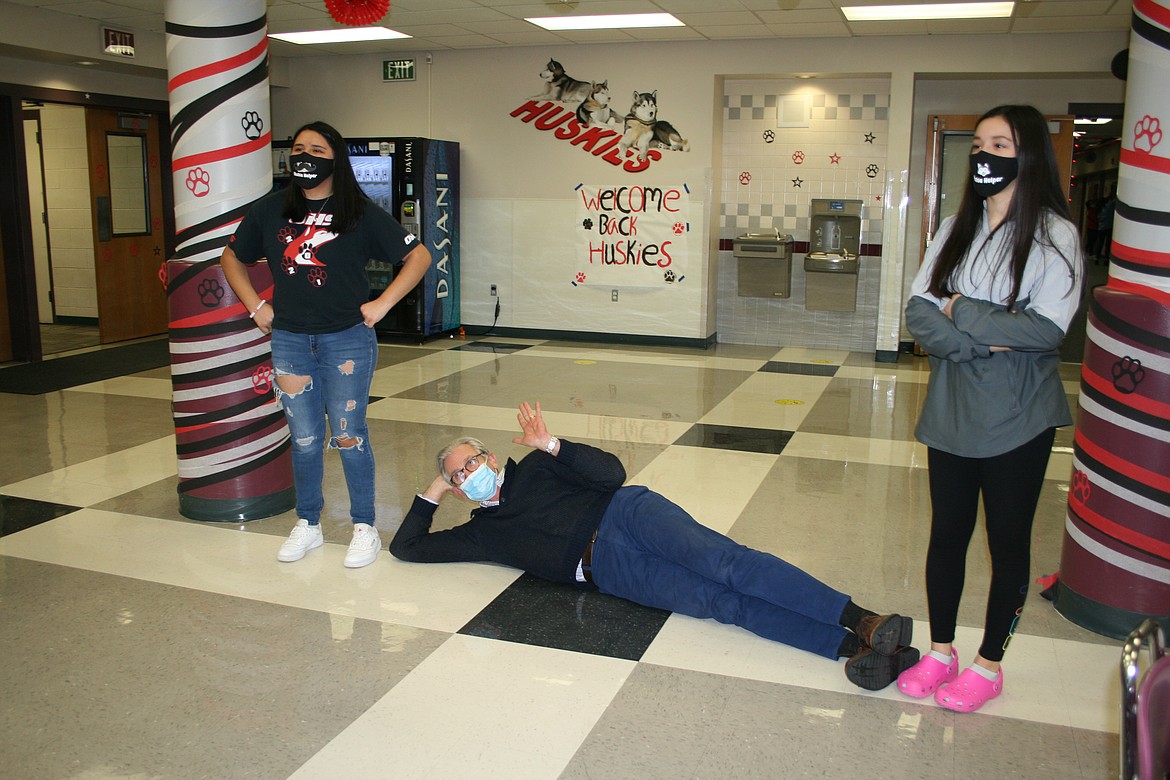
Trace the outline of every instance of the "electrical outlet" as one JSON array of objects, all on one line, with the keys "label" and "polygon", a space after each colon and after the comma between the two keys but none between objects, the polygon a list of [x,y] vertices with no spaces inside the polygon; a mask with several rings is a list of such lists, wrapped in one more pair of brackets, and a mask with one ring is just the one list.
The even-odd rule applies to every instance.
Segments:
[{"label": "electrical outlet", "polygon": [[612,289],[611,294],[611,301],[616,302],[619,300],[619,293],[617,289]]},{"label": "electrical outlet", "polygon": [[497,296],[497,287],[495,284],[491,284],[490,287],[490,295],[493,297]]}]

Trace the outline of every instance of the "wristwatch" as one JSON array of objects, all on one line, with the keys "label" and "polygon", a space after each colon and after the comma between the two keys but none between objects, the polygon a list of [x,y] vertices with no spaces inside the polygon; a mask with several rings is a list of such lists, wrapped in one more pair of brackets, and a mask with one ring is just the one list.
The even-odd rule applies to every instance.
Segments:
[{"label": "wristwatch", "polygon": [[551,455],[554,451],[559,442],[558,438],[552,435],[545,447],[546,452]]}]

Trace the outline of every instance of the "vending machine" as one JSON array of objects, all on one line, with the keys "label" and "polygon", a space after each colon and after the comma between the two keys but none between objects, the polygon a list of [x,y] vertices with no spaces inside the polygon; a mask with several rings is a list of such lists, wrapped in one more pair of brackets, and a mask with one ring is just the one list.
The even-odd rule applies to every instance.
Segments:
[{"label": "vending machine", "polygon": [[[409,231],[417,236],[431,253],[432,263],[421,282],[374,329],[380,334],[425,340],[460,328],[459,267],[459,147],[455,142],[413,137],[369,137],[347,139],[350,160],[359,186],[374,203],[391,214]],[[367,267],[373,300],[389,286],[400,267],[371,260]],[[288,180],[287,161],[282,171],[281,160],[287,160],[290,141],[274,143],[274,171],[277,183]]]}]

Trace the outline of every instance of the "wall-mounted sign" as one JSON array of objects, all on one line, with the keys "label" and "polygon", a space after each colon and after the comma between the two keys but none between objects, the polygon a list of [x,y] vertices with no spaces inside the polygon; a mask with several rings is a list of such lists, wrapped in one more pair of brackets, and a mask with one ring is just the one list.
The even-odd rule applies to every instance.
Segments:
[{"label": "wall-mounted sign", "polygon": [[134,33],[107,28],[102,28],[102,49],[105,54],[131,58],[135,57]]},{"label": "wall-mounted sign", "polygon": [[578,236],[578,252],[571,282],[575,286],[591,284],[607,287],[658,287],[680,283],[685,279],[688,262],[689,192],[687,185],[654,187],[632,185],[596,186],[581,184],[575,188],[579,199],[576,229]]},{"label": "wall-mounted sign", "polygon": [[383,81],[388,82],[407,81],[411,81],[415,80],[415,58],[407,58],[405,59],[387,60],[383,61]]}]

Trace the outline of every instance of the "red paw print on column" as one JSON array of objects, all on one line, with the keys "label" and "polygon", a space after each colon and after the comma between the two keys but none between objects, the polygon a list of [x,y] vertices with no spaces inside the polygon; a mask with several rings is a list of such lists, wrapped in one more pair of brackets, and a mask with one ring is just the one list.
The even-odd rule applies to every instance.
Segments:
[{"label": "red paw print on column", "polygon": [[1160,122],[1158,118],[1145,115],[1135,124],[1134,135],[1134,148],[1138,151],[1149,153],[1159,144],[1162,138],[1162,132],[1160,128]]},{"label": "red paw print on column", "polygon": [[792,159],[795,165],[799,165],[803,163],[805,156],[803,152],[798,150],[792,154]]},{"label": "red paw print on column", "polygon": [[743,185],[748,185],[752,178],[750,172],[745,171],[740,173],[739,178],[739,182]]},{"label": "red paw print on column", "polygon": [[297,273],[297,269],[295,261],[289,257],[283,257],[280,263],[281,268],[286,275],[292,276]]},{"label": "red paw print on column", "polygon": [[261,365],[256,368],[252,376],[252,383],[255,394],[266,394],[272,390],[274,379],[274,372],[270,365]]},{"label": "red paw print on column", "polygon": [[210,192],[210,175],[203,169],[198,167],[193,169],[188,173],[185,184],[189,191],[196,197],[203,197]]},{"label": "red paw print on column", "polygon": [[308,282],[315,287],[320,288],[325,285],[328,275],[324,269],[318,268],[312,268],[307,275]]},{"label": "red paw print on column", "polygon": [[1076,470],[1073,474],[1071,490],[1074,498],[1081,503],[1087,503],[1091,493],[1091,484],[1088,476],[1083,470]]}]

